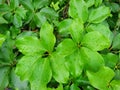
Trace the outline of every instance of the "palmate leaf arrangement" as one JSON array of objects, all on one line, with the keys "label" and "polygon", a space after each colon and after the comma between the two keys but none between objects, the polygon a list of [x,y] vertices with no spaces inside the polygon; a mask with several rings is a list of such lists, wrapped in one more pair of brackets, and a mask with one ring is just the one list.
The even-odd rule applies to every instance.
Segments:
[{"label": "palmate leaf arrangement", "polygon": [[[15,69],[15,73],[19,76],[21,80],[29,81],[30,82],[31,90],[80,90],[80,86],[88,85],[87,89],[85,90],[120,90],[120,80],[115,79],[115,74],[114,69],[117,68],[116,64],[118,61],[118,56],[112,53],[102,54],[101,52],[105,49],[114,48],[120,49],[120,34],[119,34],[113,39],[113,35],[109,28],[109,26],[105,19],[112,15],[111,14],[110,8],[102,4],[102,0],[70,0],[69,4],[69,8],[68,11],[69,17],[65,19],[57,24],[58,32],[62,35],[66,37],[57,43],[57,40],[53,30],[55,30],[54,25],[47,21],[42,21],[45,23],[41,23],[37,22],[37,25],[40,26],[39,36],[33,35],[28,35],[18,36],[16,40],[15,44],[18,49],[23,55],[20,59]],[[1,33],[0,38],[0,47],[5,39],[5,35],[4,37]],[[56,87],[56,88],[48,85],[48,84],[53,83],[53,82],[58,83]],[[38,18],[39,14],[40,13],[37,13],[35,18]],[[94,4],[96,8],[91,8]],[[41,21],[42,19],[39,18]],[[26,2],[25,5],[27,5]],[[23,3],[25,2],[24,0]]]}]

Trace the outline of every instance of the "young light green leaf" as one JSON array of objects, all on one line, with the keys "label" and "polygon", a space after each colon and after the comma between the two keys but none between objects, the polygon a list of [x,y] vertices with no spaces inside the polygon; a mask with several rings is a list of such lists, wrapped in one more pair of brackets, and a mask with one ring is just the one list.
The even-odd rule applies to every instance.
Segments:
[{"label": "young light green leaf", "polygon": [[91,85],[100,90],[107,90],[108,86],[109,86],[110,82],[114,76],[114,71],[113,70],[109,68],[104,66],[105,67],[103,67],[97,72],[96,73],[89,71],[86,72],[89,80],[91,84]]},{"label": "young light green leaf", "polygon": [[31,85],[31,90],[45,90],[42,88],[46,88],[47,83],[49,82],[52,76],[52,73],[50,65],[49,60],[48,58],[42,58],[38,55],[34,55],[36,54],[28,56],[23,56],[18,63],[15,72],[16,70],[17,75],[19,75],[22,80],[29,80]]},{"label": "young light green leaf", "polygon": [[8,24],[8,21],[3,18],[5,17],[0,16],[0,24]]},{"label": "young light green leaf", "polygon": [[103,0],[95,0],[95,7],[97,7],[102,4]]},{"label": "young light green leaf", "polygon": [[69,79],[69,72],[66,67],[65,64],[65,58],[58,54],[54,53],[54,55],[53,53],[50,59],[52,69],[53,75],[53,77],[57,82],[62,83],[67,83]]},{"label": "young light green leaf", "polygon": [[76,20],[73,20],[69,30],[73,40],[77,43],[81,43],[80,42],[82,39],[84,29],[83,24],[79,19],[74,19]]},{"label": "young light green leaf", "polygon": [[80,76],[83,70],[83,64],[81,60],[80,54],[78,50],[77,50],[70,55],[66,57],[66,62],[65,63],[67,68],[72,76],[72,77],[76,78]]},{"label": "young light green leaf", "polygon": [[85,47],[81,47],[80,49],[81,61],[83,62],[84,66],[85,69],[96,72],[97,71],[104,65],[104,60],[100,54],[95,51],[93,51]]},{"label": "young light green leaf", "polygon": [[110,46],[110,42],[108,38],[107,38],[99,32],[97,31],[93,31],[88,33],[83,37],[83,39],[81,43],[82,45],[91,49],[95,51],[99,51],[109,47]]},{"label": "young light green leaf", "polygon": [[42,25],[40,32],[40,38],[41,42],[45,49],[46,49],[50,52],[52,52],[54,47],[54,45],[56,41],[56,39],[53,33],[53,26],[51,25],[47,22],[46,23]]},{"label": "young light green leaf", "polygon": [[115,49],[120,49],[120,33],[116,35],[113,40],[112,48]]},{"label": "young light green leaf", "polygon": [[110,16],[110,9],[109,8],[105,6],[100,6],[102,7],[99,7],[96,9],[91,10],[89,15],[88,22],[91,23],[99,23],[103,21],[109,16]]},{"label": "young light green leaf", "polygon": [[5,40],[5,36],[1,34],[0,35],[0,48],[1,46]]},{"label": "young light green leaf", "polygon": [[50,80],[51,80],[52,76],[52,72],[50,64],[49,58],[42,58],[38,59],[35,63],[34,61],[34,66],[30,66],[32,67],[30,71],[32,72],[32,73],[29,79],[31,84],[31,90],[47,90],[47,85]]},{"label": "young light green leaf", "polygon": [[96,31],[97,31],[104,35],[104,36],[110,40],[111,43],[113,39],[113,33],[110,31],[109,26],[107,23],[100,23],[98,24],[93,24],[89,25],[86,29],[87,32]]},{"label": "young light green leaf", "polygon": [[88,7],[90,7],[94,5],[95,1],[96,0],[85,0],[86,3]]},{"label": "young light green leaf", "polygon": [[75,43],[74,43],[72,39],[64,39],[56,48],[56,53],[64,57],[69,55],[75,51],[76,49]]},{"label": "young light green leaf", "polygon": [[41,51],[41,53],[45,51],[45,50],[42,46],[39,39],[37,37],[33,36],[24,36],[26,37],[21,37],[16,40],[16,46],[19,50],[21,52],[25,55],[32,55],[36,53],[40,53]]},{"label": "young light green leaf", "polygon": [[70,4],[69,11],[68,10],[69,15],[73,18],[79,18],[82,22],[86,22],[86,21],[88,17],[88,8],[84,0],[70,0]]},{"label": "young light green leaf", "polygon": [[120,80],[113,80],[110,84],[113,90],[120,90]]}]

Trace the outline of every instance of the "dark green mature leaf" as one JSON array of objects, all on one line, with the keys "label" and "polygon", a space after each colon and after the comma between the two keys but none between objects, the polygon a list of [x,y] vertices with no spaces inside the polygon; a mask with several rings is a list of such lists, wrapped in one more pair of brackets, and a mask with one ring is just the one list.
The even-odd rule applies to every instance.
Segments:
[{"label": "dark green mature leaf", "polygon": [[16,14],[13,16],[13,24],[18,28],[22,26],[22,21],[21,17]]},{"label": "dark green mature leaf", "polygon": [[109,8],[105,6],[100,6],[102,7],[99,7],[96,9],[91,10],[89,15],[88,22],[91,23],[99,23],[103,21],[109,16],[110,16],[110,9]]},{"label": "dark green mature leaf", "polygon": [[104,61],[101,55],[100,54],[85,47],[81,47],[80,49],[81,61],[83,62],[84,66],[84,68],[91,71],[95,71],[95,72],[99,70],[104,64]]},{"label": "dark green mature leaf", "polygon": [[113,69],[114,69],[118,61],[118,56],[117,55],[112,53],[108,53],[108,54],[103,55],[105,54],[102,55],[104,59],[105,63],[105,65]]},{"label": "dark green mature leaf", "polygon": [[72,39],[65,39],[56,47],[56,50],[57,54],[58,54],[64,57],[69,55],[74,52],[77,48],[76,48],[75,44]]},{"label": "dark green mature leaf", "polygon": [[21,37],[16,40],[16,46],[19,50],[21,52],[25,55],[32,55],[36,53],[44,52],[45,49],[43,48],[41,44],[39,39],[37,37],[33,36],[24,36],[26,37]]},{"label": "dark green mature leaf", "polygon": [[20,0],[20,3],[27,9],[31,11],[34,11],[34,6],[32,4],[32,0]]},{"label": "dark green mature leaf", "polygon": [[11,71],[10,76],[10,80],[11,78],[10,82],[11,86],[15,88],[13,89],[24,90],[30,90],[29,85],[28,87],[28,82],[26,81],[21,81],[19,77],[15,74],[14,67]]},{"label": "dark green mature leaf", "polygon": [[9,82],[8,79],[9,81],[9,77],[8,76],[10,68],[8,67],[0,67],[0,90],[4,90],[5,88],[5,86],[6,88]]},{"label": "dark green mature leaf", "polygon": [[79,50],[77,50],[70,55],[66,57],[66,62],[65,63],[67,68],[72,76],[72,77],[76,78],[80,76],[83,70],[83,66],[84,66],[81,59],[82,59],[80,56]]},{"label": "dark green mature leaf", "polygon": [[58,16],[57,12],[53,11],[55,10],[49,7],[44,7],[46,8],[42,8],[40,12],[40,13],[46,17],[49,21],[55,20],[59,17]]},{"label": "dark green mature leaf", "polygon": [[120,49],[120,33],[116,35],[113,40],[112,48],[115,49]]},{"label": "dark green mature leaf", "polygon": [[13,9],[17,8],[19,5],[19,0],[10,0],[10,8]]},{"label": "dark green mature leaf", "polygon": [[111,69],[107,67],[101,67],[101,69],[97,72],[96,73],[89,71],[87,71],[87,75],[90,82],[92,86],[93,86],[98,89],[103,90],[109,90],[108,87],[110,83],[110,82],[114,76],[114,71]]},{"label": "dark green mature leaf", "polygon": [[80,42],[82,39],[84,29],[83,24],[79,19],[76,19],[72,21],[71,25],[69,30],[73,40],[77,43],[81,43]]},{"label": "dark green mature leaf", "polygon": [[54,53],[53,55],[52,53],[50,60],[53,74],[53,78],[60,83],[67,83],[69,79],[69,72],[66,67],[65,64],[65,57],[64,59],[61,55]]},{"label": "dark green mature leaf", "polygon": [[22,7],[24,6],[19,6],[19,8],[17,8],[15,12],[16,14],[17,15],[21,17],[23,19],[25,19],[26,15],[27,10],[26,12],[25,8]]},{"label": "dark green mature leaf", "polygon": [[70,87],[70,90],[80,90],[80,89],[76,84],[72,84]]},{"label": "dark green mature leaf", "polygon": [[9,5],[5,4],[0,4],[0,12],[6,12],[10,10],[10,9]]},{"label": "dark green mature leaf", "polygon": [[37,27],[41,27],[47,20],[45,16],[40,12],[39,12],[35,13],[35,14],[33,19],[37,26]]},{"label": "dark green mature leaf", "polygon": [[29,56],[23,56],[17,65],[16,70],[17,75],[19,75],[22,80],[29,80],[31,85],[31,90],[47,90],[45,89],[47,84],[50,80],[52,76],[52,73],[50,65],[49,60],[48,58],[42,58],[38,55],[34,55],[36,54]]},{"label": "dark green mature leaf", "polygon": [[79,18],[82,22],[86,22],[86,21],[88,17],[88,8],[84,0],[70,0],[69,14],[72,18]]},{"label": "dark green mature leaf", "polygon": [[52,52],[54,47],[54,45],[56,41],[56,39],[53,33],[53,26],[51,25],[47,22],[46,23],[42,25],[40,32],[40,38],[41,42],[45,49],[46,49],[50,52]]},{"label": "dark green mature leaf", "polygon": [[70,33],[69,30],[72,23],[72,19],[66,19],[60,22],[59,23],[58,27],[60,34],[65,34],[65,35]]},{"label": "dark green mature leaf", "polygon": [[5,40],[5,36],[1,34],[0,35],[0,48],[1,46]]},{"label": "dark green mature leaf", "polygon": [[43,7],[44,6],[50,5],[49,4],[49,0],[32,0],[34,8],[37,9],[39,9]]},{"label": "dark green mature leaf", "polygon": [[108,38],[107,38],[99,32],[97,31],[93,31],[88,33],[83,37],[83,39],[81,43],[82,45],[91,49],[95,51],[99,51],[109,47],[110,46],[110,42]]}]

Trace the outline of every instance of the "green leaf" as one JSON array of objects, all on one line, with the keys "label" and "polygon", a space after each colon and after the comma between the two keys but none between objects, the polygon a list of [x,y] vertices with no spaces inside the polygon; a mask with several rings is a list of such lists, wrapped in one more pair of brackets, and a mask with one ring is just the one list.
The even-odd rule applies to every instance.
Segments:
[{"label": "green leaf", "polygon": [[71,25],[69,30],[73,40],[77,43],[80,43],[81,39],[82,41],[83,32],[84,30],[82,29],[84,29],[83,24],[82,22],[77,19],[73,20],[73,21]]},{"label": "green leaf", "polygon": [[1,16],[0,17],[0,24],[8,24],[8,21],[6,20]]},{"label": "green leaf", "polygon": [[39,9],[43,7],[48,5],[49,4],[49,0],[33,0],[32,3],[33,1],[33,5],[35,9]]},{"label": "green leaf", "polygon": [[66,19],[60,22],[59,23],[58,27],[60,34],[69,34],[69,30],[72,23],[72,19]]},{"label": "green leaf", "polygon": [[98,24],[90,24],[86,29],[87,32],[93,31],[97,31],[104,35],[105,37],[109,39],[112,44],[113,37],[113,33],[110,31],[109,26],[107,23],[100,23]]},{"label": "green leaf", "polygon": [[88,8],[84,0],[70,0],[70,4],[69,11],[68,10],[69,16],[71,16],[73,18],[79,18],[82,22],[86,22],[86,21],[88,17]]},{"label": "green leaf", "polygon": [[52,54],[50,59],[52,71],[53,73],[53,77],[57,82],[62,83],[67,83],[69,79],[69,72],[66,67],[65,64],[65,58],[64,58],[60,55],[55,53],[53,54]]},{"label": "green leaf", "polygon": [[10,83],[12,86],[13,87],[16,89],[21,90],[30,90],[30,88],[28,86],[28,82],[26,81],[21,81],[19,77],[15,74],[14,67],[11,71],[10,76],[10,80],[11,78]]},{"label": "green leaf", "polygon": [[19,50],[21,52],[25,55],[32,55],[36,53],[44,52],[45,50],[42,46],[39,39],[37,37],[33,36],[24,36],[26,37],[21,37],[16,40],[16,46]]},{"label": "green leaf", "polygon": [[107,67],[101,67],[101,69],[97,72],[96,73],[89,71],[86,72],[89,80],[91,84],[91,85],[100,90],[107,90],[108,86],[109,86],[110,82],[114,76],[114,71],[111,69]]},{"label": "green leaf", "polygon": [[44,7],[46,8],[41,9],[40,13],[46,17],[49,21],[57,20],[58,16],[57,12],[53,11],[55,10],[49,7]]},{"label": "green leaf", "polygon": [[22,21],[21,17],[16,14],[13,16],[13,21],[12,21],[14,25],[18,28],[22,26]]},{"label": "green leaf", "polygon": [[31,74],[30,80],[31,86],[31,90],[46,90],[47,85],[50,80],[51,80],[52,76],[52,72],[49,60],[48,58],[44,58],[44,59],[41,58],[37,60],[36,63],[33,64],[35,65],[30,67],[34,68],[29,70],[34,74]]},{"label": "green leaf", "polygon": [[80,90],[80,89],[76,84],[72,84],[70,87],[70,90]]},{"label": "green leaf", "polygon": [[104,0],[95,0],[95,7],[97,7],[101,5],[103,1]]},{"label": "green leaf", "polygon": [[31,11],[34,11],[34,6],[32,4],[32,0],[20,0],[20,3],[27,9]]},{"label": "green leaf", "polygon": [[2,90],[6,89],[4,88],[7,87],[9,83],[9,76],[8,76],[10,68],[8,67],[0,67],[0,89]]},{"label": "green leaf", "polygon": [[26,15],[26,11],[27,12],[21,5],[20,7],[16,9],[15,13],[17,13],[15,14],[19,16],[23,19],[25,19]]},{"label": "green leaf", "polygon": [[[119,80],[120,80],[120,70],[118,69],[116,70],[115,71],[115,75],[114,79]],[[117,65],[117,67],[118,67],[118,66]]]},{"label": "green leaf", "polygon": [[50,80],[52,76],[52,73],[49,60],[48,58],[41,58],[40,55],[34,55],[36,54],[28,56],[23,56],[20,60],[17,65],[16,70],[17,75],[19,75],[22,80],[29,80],[31,85],[31,90],[45,90],[47,84]]},{"label": "green leaf", "polygon": [[105,6],[100,6],[102,7],[99,7],[90,11],[89,17],[88,20],[89,23],[99,23],[103,21],[109,16],[110,16],[110,9],[109,8]]},{"label": "green leaf", "polygon": [[118,61],[118,56],[117,55],[112,53],[107,53],[109,54],[104,54],[102,55],[104,59],[105,63],[105,65],[113,69],[114,69]]},{"label": "green leaf", "polygon": [[97,52],[96,52],[84,47],[81,47],[80,49],[81,61],[83,62],[84,66],[84,68],[91,71],[95,71],[95,72],[99,70],[104,64],[104,61],[101,55]]},{"label": "green leaf", "polygon": [[50,52],[52,52],[54,47],[54,45],[56,41],[56,39],[53,33],[53,26],[51,25],[47,22],[46,23],[42,25],[40,32],[40,38],[41,42],[45,49],[46,49]]},{"label": "green leaf", "polygon": [[115,49],[120,49],[120,33],[116,35],[113,40],[112,48]]},{"label": "green leaf", "polygon": [[35,13],[35,14],[33,19],[37,26],[37,27],[41,27],[47,20],[45,16],[40,12],[39,12]]},{"label": "green leaf", "polygon": [[113,80],[110,84],[113,90],[120,90],[120,80]]},{"label": "green leaf", "polygon": [[15,9],[15,8],[19,7],[19,0],[10,0],[10,7],[11,9]]},{"label": "green leaf", "polygon": [[0,35],[0,48],[5,40],[5,36],[1,34]]},{"label": "green leaf", "polygon": [[67,68],[72,76],[72,77],[76,78],[80,76],[83,70],[83,64],[81,60],[80,54],[78,50],[77,50],[70,55],[66,57],[66,62],[65,63]]},{"label": "green leaf", "polygon": [[100,51],[104,49],[109,47],[110,46],[110,42],[108,38],[107,38],[99,32],[97,31],[91,31],[93,32],[88,32],[83,38],[82,42],[81,43],[82,45],[91,49],[95,51]]},{"label": "green leaf", "polygon": [[94,5],[95,1],[96,0],[85,0],[86,3],[88,7],[90,7]]},{"label": "green leaf", "polygon": [[9,5],[5,4],[0,4],[0,12],[8,12],[10,9]]},{"label": "green leaf", "polygon": [[56,48],[56,53],[64,57],[69,55],[75,51],[76,49],[76,47],[72,39],[64,39]]}]

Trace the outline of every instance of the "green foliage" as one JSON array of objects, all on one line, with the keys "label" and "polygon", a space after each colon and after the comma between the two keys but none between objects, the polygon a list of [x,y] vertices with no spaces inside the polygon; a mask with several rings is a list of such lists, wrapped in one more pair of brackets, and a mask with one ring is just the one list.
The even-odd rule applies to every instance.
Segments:
[{"label": "green foliage", "polygon": [[0,0],[0,90],[62,90],[120,90],[120,11],[120,0],[58,0]]}]

